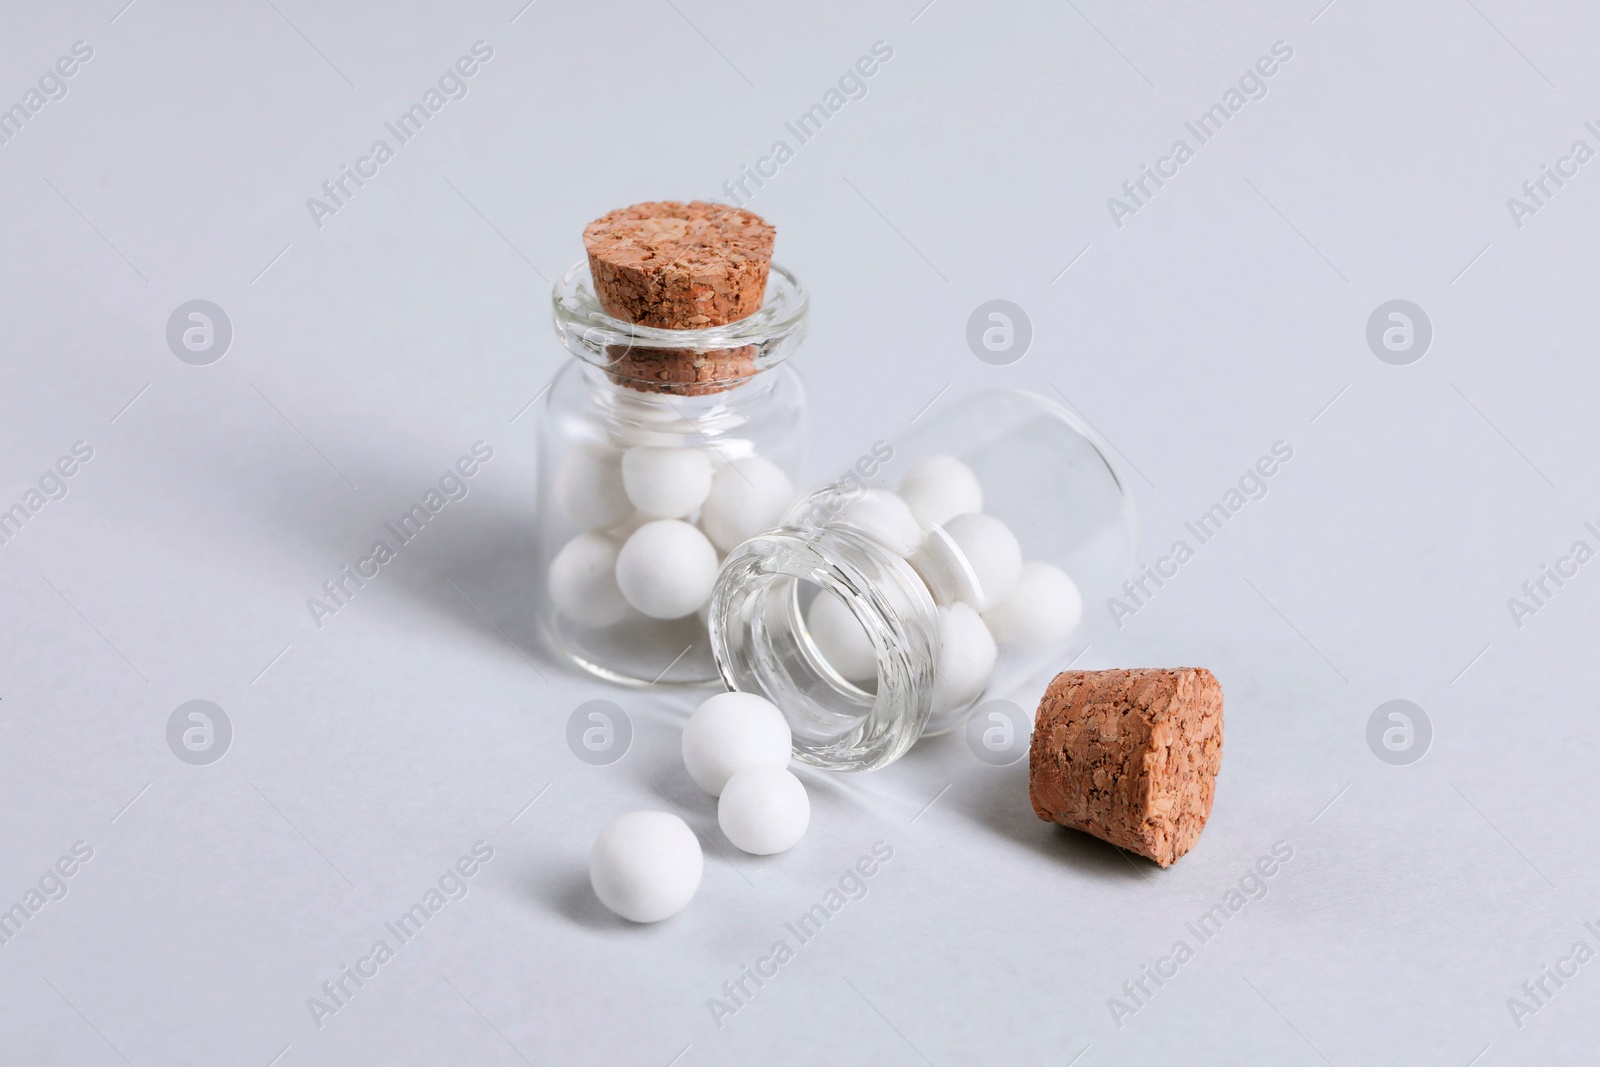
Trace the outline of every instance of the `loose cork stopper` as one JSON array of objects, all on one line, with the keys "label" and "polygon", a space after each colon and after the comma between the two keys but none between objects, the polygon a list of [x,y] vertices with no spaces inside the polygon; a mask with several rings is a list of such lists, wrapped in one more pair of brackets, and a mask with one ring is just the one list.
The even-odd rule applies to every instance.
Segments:
[{"label": "loose cork stopper", "polygon": [[[664,201],[642,203],[610,212],[586,226],[583,237],[598,303],[609,316],[639,325],[672,330],[705,329],[738,321],[759,310],[763,303],[775,236],[774,228],[752,212],[713,203]],[[756,372],[754,346],[715,350],[612,347],[608,349],[613,379],[636,390],[699,395],[723,391]]]},{"label": "loose cork stopper", "polygon": [[1029,757],[1030,799],[1039,818],[1089,833],[1168,867],[1190,850],[1198,840],[1212,807],[1223,739],[1223,692],[1214,674],[1203,668],[1147,669],[1065,671],[1054,677],[1038,708]]}]

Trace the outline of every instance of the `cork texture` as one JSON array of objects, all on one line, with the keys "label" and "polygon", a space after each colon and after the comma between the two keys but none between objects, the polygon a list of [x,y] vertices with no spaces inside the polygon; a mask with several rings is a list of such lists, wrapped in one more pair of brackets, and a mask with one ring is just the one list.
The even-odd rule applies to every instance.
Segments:
[{"label": "cork texture", "polygon": [[636,390],[686,396],[704,395],[724,391],[758,371],[755,346],[702,351],[616,346],[607,346],[607,373],[617,383]]},{"label": "cork texture", "polygon": [[1212,808],[1223,740],[1223,692],[1215,676],[1205,668],[1065,671],[1054,678],[1039,704],[1029,757],[1030,798],[1040,819],[1079,829],[1168,867],[1195,846]]},{"label": "cork texture", "polygon": [[702,201],[688,202],[645,202],[608,213],[585,227],[583,237],[597,296],[603,309],[613,317],[641,325],[666,329],[701,329],[737,321],[755,312],[762,306],[775,238],[774,228],[752,212]]},{"label": "cork texture", "polygon": [[[737,321],[757,311],[763,304],[775,238],[774,228],[752,212],[712,203],[666,201],[641,203],[613,211],[587,225],[583,236],[597,299],[605,312],[618,320],[661,329],[702,329]],[[612,380],[635,389],[681,395],[702,395],[725,390],[757,372],[755,346],[705,351],[609,346],[607,352]]]}]

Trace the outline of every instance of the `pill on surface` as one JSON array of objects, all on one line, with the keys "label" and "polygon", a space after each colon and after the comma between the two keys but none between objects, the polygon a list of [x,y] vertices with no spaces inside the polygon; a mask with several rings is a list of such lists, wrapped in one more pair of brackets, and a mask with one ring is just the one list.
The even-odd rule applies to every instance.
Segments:
[{"label": "pill on surface", "polygon": [[[968,604],[958,603],[950,607],[938,609],[941,644],[935,674],[933,697],[933,715],[938,716],[966,705],[982,691],[992,672],[998,655],[997,646],[979,614]],[[930,730],[939,728],[930,723]]]},{"label": "pill on surface", "polygon": [[928,458],[912,467],[901,482],[899,494],[924,528],[940,525],[958,515],[982,511],[983,495],[980,483],[971,468],[955,457],[942,455]]},{"label": "pill on surface", "polygon": [[621,621],[632,612],[617,583],[615,569],[620,546],[615,540],[599,532],[584,532],[571,539],[552,560],[547,577],[550,599],[561,613],[581,624],[594,627],[608,626]]},{"label": "pill on surface", "polygon": [[728,692],[711,697],[699,706],[684,727],[682,738],[682,754],[687,771],[700,787],[713,796],[719,795],[730,778],[739,771],[756,766],[787,767],[792,753],[792,739],[789,724],[780,710],[769,701],[752,693]]},{"label": "pill on surface", "polygon": [[842,677],[853,682],[869,681],[877,677],[877,653],[867,632],[846,603],[833,593],[823,590],[816,595],[807,612],[807,628],[816,649],[832,668]]},{"label": "pill on surface", "polygon": [[718,571],[716,550],[702,533],[692,525],[678,520],[656,520],[644,524],[629,537],[618,554],[615,573],[618,587],[626,601],[645,615],[659,619],[677,619],[695,612],[710,596]]},{"label": "pill on surface", "polygon": [[639,511],[654,518],[673,519],[690,515],[706,498],[712,485],[712,464],[702,449],[637,446],[627,450],[622,456],[621,470],[626,496]]},{"label": "pill on surface", "polygon": [[801,781],[787,769],[767,766],[751,766],[734,774],[721,792],[717,808],[719,826],[730,842],[747,853],[768,855],[786,851],[800,840],[809,825],[810,809],[808,796]]},{"label": "pill on surface", "polygon": [[1021,572],[1022,554],[1016,538],[1002,521],[992,515],[965,514],[954,517],[943,525],[943,531],[967,565],[962,574],[963,585],[959,597],[981,612],[1004,600],[1014,590]]},{"label": "pill on surface", "polygon": [[1082,596],[1075,583],[1065,572],[1049,564],[1038,561],[1023,562],[1015,587],[1009,596],[983,613],[984,622],[999,644],[1031,648],[1043,648],[1059,644],[1076,628],[1082,617]]},{"label": "pill on surface", "polygon": [[563,456],[554,477],[553,487],[558,509],[575,525],[586,530],[610,527],[625,520],[633,509],[624,489],[619,454],[596,444],[577,444]]},{"label": "pill on surface", "polygon": [[887,490],[870,488],[848,496],[841,501],[831,522],[853,527],[902,557],[911,556],[923,541],[924,531],[909,505],[897,495]]},{"label": "pill on surface", "polygon": [[765,457],[751,455],[727,461],[716,471],[702,508],[700,524],[714,545],[723,552],[727,552],[742,542],[777,525],[795,496],[793,484],[785,472]]},{"label": "pill on surface", "polygon": [[590,883],[601,902],[614,913],[633,922],[646,923],[661,921],[681,911],[695,895],[703,872],[703,856],[698,837],[678,815],[657,811],[637,811],[619,817],[602,828],[590,851]]}]

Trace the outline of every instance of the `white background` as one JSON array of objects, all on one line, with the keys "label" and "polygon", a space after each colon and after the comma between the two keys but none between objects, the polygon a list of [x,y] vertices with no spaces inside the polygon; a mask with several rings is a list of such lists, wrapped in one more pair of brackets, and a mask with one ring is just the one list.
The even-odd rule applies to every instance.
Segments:
[{"label": "white background", "polygon": [[[1600,961],[1589,962],[1518,1028],[1506,1001],[1600,923],[1595,641],[1600,563],[1589,563],[1518,629],[1505,602],[1600,520],[1594,411],[1596,161],[1517,227],[1505,202],[1600,119],[1599,18],[1581,5],[1427,2],[985,5],[963,0],[783,8],[676,0],[419,5],[113,0],[91,4],[10,3],[0,15],[0,104],[18,100],[79,39],[94,56],[0,151],[0,505],[11,506],[78,440],[95,456],[0,552],[0,906],[10,906],[78,840],[95,854],[0,953],[0,1061],[23,1064],[1016,1063],[1512,1064],[1587,1061],[1600,1034]],[[952,735],[868,777],[810,776],[813,829],[792,853],[763,860],[732,852],[676,757],[679,724],[697,697],[616,690],[560,666],[536,645],[527,593],[534,508],[534,399],[566,358],[549,331],[548,282],[581,254],[580,228],[603,211],[643,199],[714,196],[881,39],[894,55],[749,204],[778,226],[778,255],[812,290],[812,335],[794,361],[812,390],[812,474],[822,478],[937,403],[995,384],[1064,395],[1112,442],[1136,492],[1151,561],[1280,439],[1295,457],[1124,629],[1101,627],[1083,666],[1209,665],[1226,687],[1227,742],[1214,813],[1196,851],[1165,872],[1033,817],[1024,766],[985,767]],[[624,810],[679,806],[708,846],[700,896],[680,917],[647,929],[614,920],[587,889],[586,853],[596,829]],[[479,439],[495,457],[424,534],[319,630],[305,603]],[[452,904],[319,1029],[306,1004],[479,839],[495,853]],[[455,100],[318,229],[305,204],[479,39],[495,51]],[[1120,229],[1105,204],[1279,40],[1294,49],[1267,87]],[[706,1005],[879,840],[894,858],[720,1030]],[[1279,841],[1294,858],[1121,1027],[1107,1005]],[[596,697],[619,702],[636,728],[632,751],[608,768],[581,764],[563,742],[569,712]],[[996,296],[1024,306],[1036,337],[1014,366],[981,364],[963,340],[969,312]],[[1393,297],[1424,307],[1435,337],[1421,362],[1391,367],[1367,349],[1367,316]],[[1364,740],[1368,715],[1395,697],[1425,708],[1435,737],[1420,763],[1386,766]],[[224,307],[235,337],[221,362],[191,367],[167,349],[167,317],[195,297]],[[164,737],[173,709],[199,697],[225,708],[235,735],[220,763],[180,763]],[[1011,697],[1031,707],[1050,672]]]}]

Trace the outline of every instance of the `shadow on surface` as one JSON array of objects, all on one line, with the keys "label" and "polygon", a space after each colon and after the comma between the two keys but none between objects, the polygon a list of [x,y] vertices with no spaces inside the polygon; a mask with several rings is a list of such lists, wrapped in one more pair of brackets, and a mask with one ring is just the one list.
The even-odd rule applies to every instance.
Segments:
[{"label": "shadow on surface", "polygon": [[951,806],[996,834],[1048,858],[1102,880],[1122,882],[1153,879],[1160,871],[1158,865],[1090,835],[1041,820],[1034,812],[1029,795],[1027,758],[1005,767],[975,767],[964,774],[952,791]]}]

